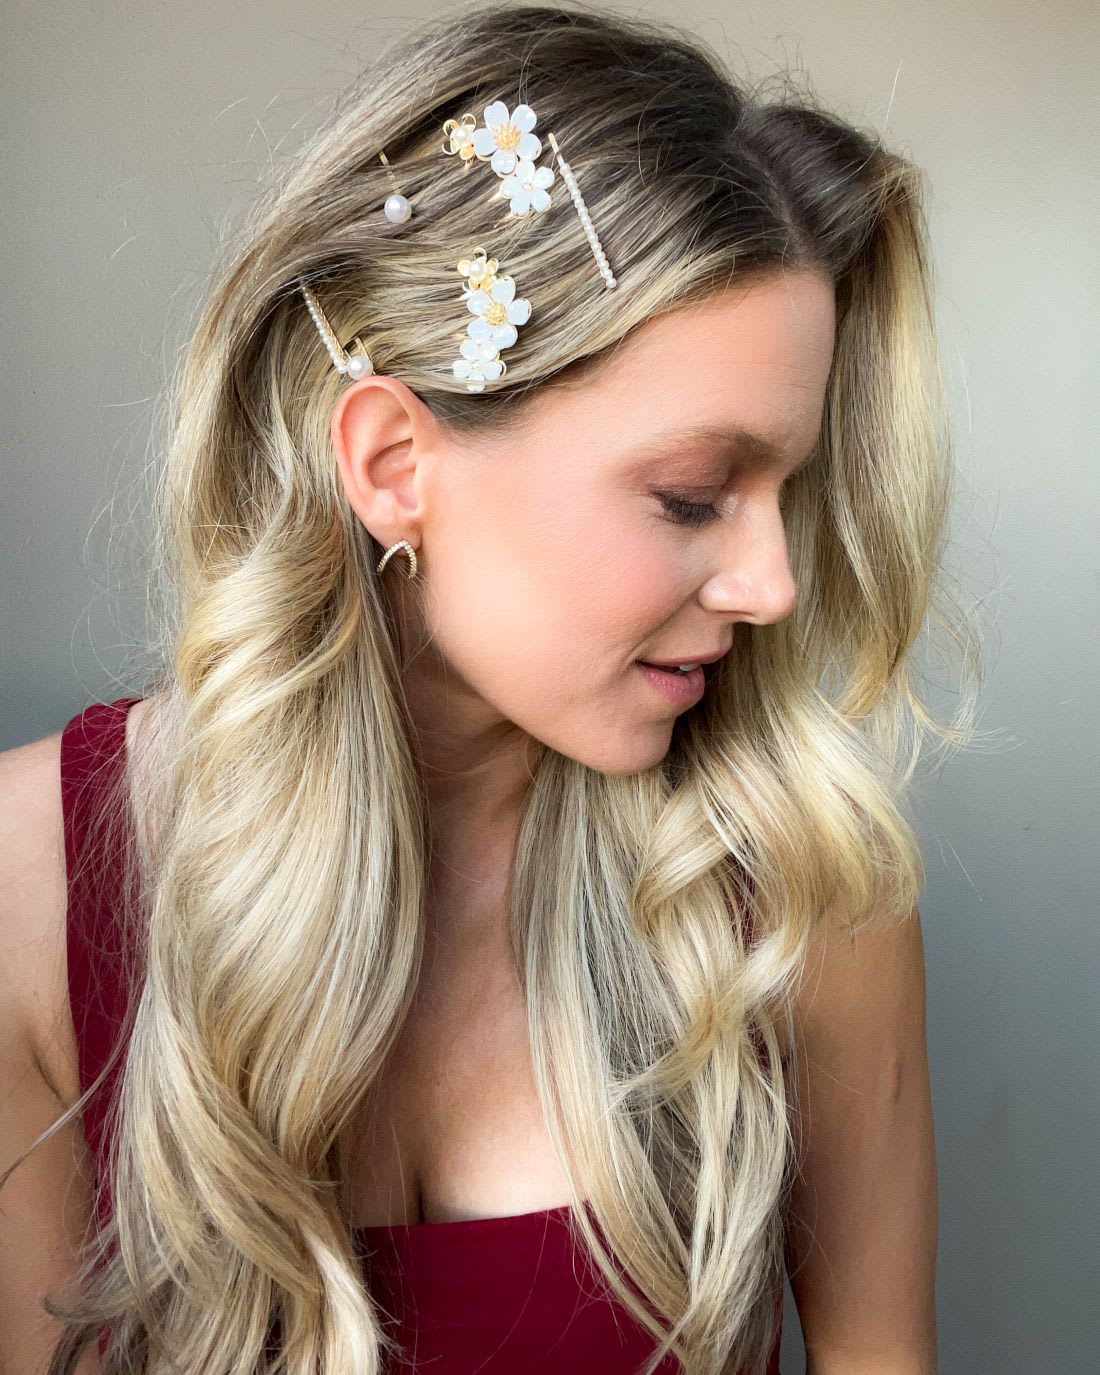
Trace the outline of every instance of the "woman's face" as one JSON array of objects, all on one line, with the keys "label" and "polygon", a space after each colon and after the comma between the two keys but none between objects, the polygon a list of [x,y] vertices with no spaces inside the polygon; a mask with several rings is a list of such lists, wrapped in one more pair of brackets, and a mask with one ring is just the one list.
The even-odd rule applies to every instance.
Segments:
[{"label": "woman's face", "polygon": [[[333,434],[348,498],[383,548],[404,537],[417,549],[432,641],[414,659],[405,678],[415,719],[466,772],[485,770],[487,759],[530,736],[605,773],[630,773],[653,766],[666,754],[675,718],[690,705],[669,701],[637,666],[640,659],[688,662],[729,648],[738,622],[769,623],[790,615],[796,600],[779,506],[780,485],[815,448],[834,345],[834,293],[823,277],[793,272],[657,319],[637,331],[592,382],[545,392],[529,411],[522,438],[453,442],[408,389],[393,379],[368,377],[344,393],[333,418]],[[416,614],[399,552],[383,574],[406,615]],[[757,451],[738,431],[761,436],[773,452]],[[426,640],[424,627],[411,628],[409,644]]]}]

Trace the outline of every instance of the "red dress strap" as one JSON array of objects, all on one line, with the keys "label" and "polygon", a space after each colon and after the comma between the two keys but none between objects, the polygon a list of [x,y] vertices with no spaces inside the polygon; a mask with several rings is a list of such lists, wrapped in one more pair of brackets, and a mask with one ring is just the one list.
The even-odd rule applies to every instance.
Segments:
[{"label": "red dress strap", "polygon": [[[90,705],[68,722],[61,733],[60,772],[67,887],[67,935],[68,989],[78,1052],[80,1087],[83,1093],[104,1069],[123,1035],[130,1001],[128,994],[133,953],[123,949],[123,930],[118,919],[123,877],[123,855],[120,848],[128,836],[116,809],[122,804],[128,708],[141,699],[137,697]],[[124,1058],[121,1050],[103,1081],[83,1106],[84,1134],[101,1183],[109,1133],[108,1121]],[[101,1221],[110,1213],[105,1188],[98,1201]]]}]

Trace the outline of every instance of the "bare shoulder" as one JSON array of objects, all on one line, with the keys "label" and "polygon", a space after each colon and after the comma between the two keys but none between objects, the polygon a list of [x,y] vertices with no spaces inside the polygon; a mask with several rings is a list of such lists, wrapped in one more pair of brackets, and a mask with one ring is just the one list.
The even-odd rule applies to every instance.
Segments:
[{"label": "bare shoulder", "polygon": [[[34,1064],[45,1044],[47,1029],[56,1042],[58,1019],[64,1027],[68,1001],[65,957],[66,875],[60,777],[61,731],[0,753],[0,1031],[6,1057]],[[62,1057],[53,1065],[38,1064],[61,1097],[74,1092],[77,1081]]]},{"label": "bare shoulder", "polygon": [[[65,1104],[79,1096],[77,1051],[69,1004],[66,940],[68,892],[60,775],[62,731],[0,753],[0,1032],[5,1054],[34,1065]],[[126,719],[128,745],[149,702],[135,702]]]}]

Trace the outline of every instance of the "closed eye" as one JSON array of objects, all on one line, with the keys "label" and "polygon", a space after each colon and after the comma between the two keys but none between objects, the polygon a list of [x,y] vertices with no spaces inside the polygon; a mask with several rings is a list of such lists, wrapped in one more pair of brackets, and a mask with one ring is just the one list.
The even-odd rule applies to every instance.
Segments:
[{"label": "closed eye", "polygon": [[[699,526],[720,518],[720,511],[711,503],[696,503],[684,500],[671,493],[658,491],[654,493],[675,523],[691,526]],[[777,491],[778,503],[781,511],[785,508],[790,478],[781,483]]]},{"label": "closed eye", "polygon": [[676,523],[692,526],[698,526],[717,518],[719,514],[715,506],[709,503],[702,504],[685,501],[669,493],[660,492],[656,494],[662,505]]}]

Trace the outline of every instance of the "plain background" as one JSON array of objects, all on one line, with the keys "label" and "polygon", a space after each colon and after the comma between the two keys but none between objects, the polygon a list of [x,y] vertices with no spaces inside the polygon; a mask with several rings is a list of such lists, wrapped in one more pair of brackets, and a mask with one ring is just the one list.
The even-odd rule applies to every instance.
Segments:
[{"label": "plain background", "polygon": [[[1098,362],[1097,9],[1086,0],[1055,0],[1041,7],[1007,0],[735,4],[709,0],[664,0],[639,12],[681,19],[748,76],[795,68],[836,111],[873,128],[928,171],[942,348],[955,417],[959,475],[952,555],[962,586],[983,603],[988,629],[982,728],[998,733],[996,746],[958,756],[918,790],[928,876],[921,904],[928,972],[928,1028],[940,1175],[939,1332],[943,1375],[1087,1375],[1100,1349],[1097,1179],[1098,774],[1097,720],[1100,469],[1093,402]],[[158,459],[150,437],[157,396],[183,342],[222,223],[252,200],[270,157],[291,153],[341,86],[409,22],[447,10],[447,5],[348,3],[344,0],[189,0],[188,5],[6,1],[0,20],[0,117],[5,185],[0,201],[4,479],[1,518],[3,748],[56,731],[83,706],[140,690],[142,662],[129,648],[143,633],[143,522],[122,528],[142,466]],[[795,1375],[805,1366],[796,1312],[788,1290],[782,1369]]]}]

